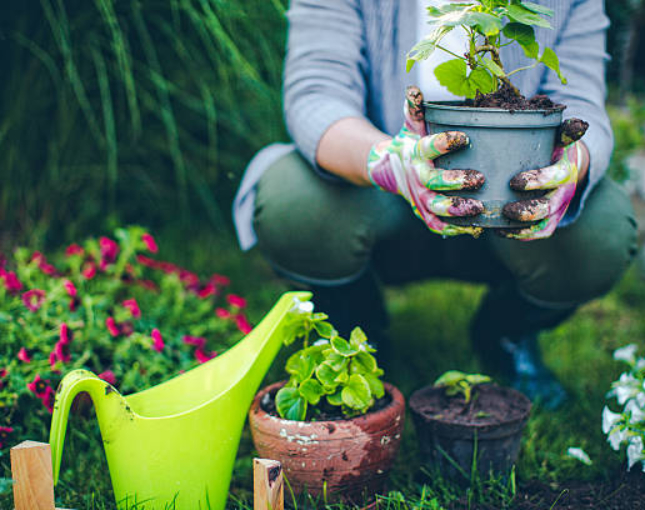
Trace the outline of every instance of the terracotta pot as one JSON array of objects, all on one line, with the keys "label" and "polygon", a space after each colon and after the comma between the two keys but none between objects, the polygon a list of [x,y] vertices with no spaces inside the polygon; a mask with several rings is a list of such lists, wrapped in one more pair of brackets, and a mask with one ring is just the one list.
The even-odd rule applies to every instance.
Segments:
[{"label": "terracotta pot", "polygon": [[280,382],[266,387],[256,395],[249,414],[251,428],[254,444],[261,457],[280,461],[293,491],[297,495],[307,492],[314,497],[324,496],[329,502],[340,499],[363,502],[365,495],[371,496],[384,490],[385,481],[399,448],[405,415],[405,402],[400,390],[385,382],[385,390],[392,398],[391,403],[383,409],[349,420],[302,422],[287,420],[269,414],[262,409],[260,403],[267,393],[274,394],[285,382]]},{"label": "terracotta pot", "polygon": [[450,421],[441,415],[444,410],[439,403],[445,400],[445,389],[429,386],[416,391],[410,398],[410,409],[412,414],[421,453],[424,462],[439,469],[443,475],[456,480],[470,480],[473,457],[477,452],[476,467],[480,476],[487,480],[491,471],[497,474],[506,475],[517,460],[522,434],[528,420],[531,408],[531,402],[526,396],[515,390],[491,384],[486,386],[486,394],[482,393],[480,402],[485,410],[487,402],[497,399],[503,399],[509,402],[512,411],[507,418],[493,423],[487,422],[458,423]]}]

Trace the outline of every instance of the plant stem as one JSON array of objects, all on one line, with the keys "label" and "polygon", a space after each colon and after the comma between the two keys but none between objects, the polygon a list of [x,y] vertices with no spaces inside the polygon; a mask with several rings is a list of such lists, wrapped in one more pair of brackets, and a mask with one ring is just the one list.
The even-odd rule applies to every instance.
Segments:
[{"label": "plant stem", "polygon": [[457,54],[438,44],[437,43],[436,48],[437,48],[455,57],[464,60],[468,60],[463,56],[461,56]]},{"label": "plant stem", "polygon": [[519,72],[531,69],[536,67],[539,63],[537,60],[534,64],[527,66],[518,68],[508,73],[506,76],[509,77]]},{"label": "plant stem", "polygon": [[[499,49],[495,45],[491,44],[488,38],[485,38],[484,45],[476,46],[475,50],[476,54],[481,53],[490,52],[493,62],[499,66],[504,71],[504,67],[500,57]],[[500,80],[518,97],[521,95],[519,91],[512,83],[509,78],[510,74],[506,74],[498,78]]]}]

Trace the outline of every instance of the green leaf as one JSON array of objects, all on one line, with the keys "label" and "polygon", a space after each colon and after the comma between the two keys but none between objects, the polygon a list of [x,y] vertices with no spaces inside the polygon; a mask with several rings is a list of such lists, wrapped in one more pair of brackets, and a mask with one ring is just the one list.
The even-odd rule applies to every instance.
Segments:
[{"label": "green leaf", "polygon": [[558,76],[562,83],[562,84],[566,84],[567,82],[566,78],[561,73],[559,60],[555,52],[550,48],[545,48],[544,52],[540,58],[540,62],[544,63],[547,67],[555,72]]},{"label": "green leaf", "polygon": [[342,338],[337,336],[337,337],[332,338],[330,342],[334,351],[342,356],[347,357],[355,355],[359,351],[351,346],[348,342]]},{"label": "green leaf", "polygon": [[361,345],[364,345],[367,341],[367,337],[363,331],[360,327],[357,327],[352,330],[350,337],[350,346],[356,350],[360,350]]},{"label": "green leaf", "polygon": [[334,371],[339,372],[345,369],[349,362],[348,358],[339,354],[332,348],[331,348],[324,351],[325,359],[324,363],[327,363]]},{"label": "green leaf", "polygon": [[435,74],[440,84],[444,86],[452,93],[458,96],[464,96],[468,98],[474,98],[478,91],[483,94],[489,93],[495,90],[496,84],[495,79],[489,71],[482,67],[477,68],[469,74],[467,66],[463,60],[458,59],[454,59],[439,65],[435,69]]},{"label": "green leaf", "polygon": [[383,382],[377,377],[373,374],[364,374],[364,379],[368,382],[370,389],[372,395],[376,398],[382,398],[385,393]]},{"label": "green leaf", "polygon": [[410,50],[406,64],[406,69],[409,73],[416,62],[424,60],[430,57],[436,49],[436,45],[450,32],[455,28],[452,26],[439,26],[419,42]]},{"label": "green leaf", "polygon": [[452,370],[453,371],[448,371],[441,375],[434,383],[435,386],[449,386],[454,385],[465,379],[466,374],[460,371]]},{"label": "green leaf", "polygon": [[370,406],[373,401],[369,384],[363,376],[354,373],[349,379],[348,384],[342,389],[342,402],[349,408],[363,412]]},{"label": "green leaf", "polygon": [[316,368],[315,372],[317,379],[321,382],[324,387],[329,388],[333,388],[337,386],[336,379],[338,375],[338,371],[333,370],[330,365],[326,361]]},{"label": "green leaf", "polygon": [[298,388],[290,387],[282,387],[277,393],[275,399],[276,406],[278,413],[282,418],[295,421],[304,421],[307,410],[307,402],[300,394]]},{"label": "green leaf", "polygon": [[469,384],[474,385],[482,384],[491,382],[491,378],[488,376],[480,374],[470,374],[465,377],[465,379]]},{"label": "green leaf", "polygon": [[554,15],[554,11],[549,8],[530,1],[521,1],[520,4],[523,7],[535,13],[551,17]]},{"label": "green leaf", "polygon": [[500,77],[504,77],[505,74],[502,68],[491,59],[488,57],[483,57],[482,62],[487,69],[494,75]]},{"label": "green leaf", "polygon": [[319,382],[314,379],[308,379],[301,384],[299,388],[299,392],[302,397],[305,398],[308,403],[312,405],[317,405],[321,398],[325,393],[322,386]]},{"label": "green leaf", "polygon": [[482,12],[470,12],[466,19],[468,25],[471,26],[475,25],[479,32],[488,37],[497,35],[502,29],[503,24],[500,17],[490,14]]},{"label": "green leaf", "polygon": [[331,405],[336,406],[340,406],[343,404],[342,395],[342,391],[338,391],[334,393],[326,396],[327,400]]},{"label": "green leaf", "polygon": [[507,12],[508,18],[515,22],[516,22],[531,26],[536,26],[546,28],[552,28],[552,27],[548,20],[541,17],[542,16],[526,8],[516,4],[513,4],[508,7]]},{"label": "green leaf", "polygon": [[305,380],[310,378],[314,371],[315,367],[315,363],[311,356],[304,351],[298,351],[289,358],[285,366],[285,370],[295,378],[299,382],[305,381]]},{"label": "green leaf", "polygon": [[508,23],[503,30],[503,34],[509,39],[517,41],[523,49],[526,56],[532,59],[537,59],[539,52],[539,45],[536,40],[535,33],[533,27],[519,23]]},{"label": "green leaf", "polygon": [[350,367],[350,371],[353,375],[354,373],[367,374],[374,373],[377,369],[377,363],[375,358],[371,354],[364,352],[360,352],[352,359]]},{"label": "green leaf", "polygon": [[319,322],[314,322],[314,327],[317,332],[321,337],[325,338],[329,338],[333,336],[335,332],[335,330],[329,322],[321,321]]}]

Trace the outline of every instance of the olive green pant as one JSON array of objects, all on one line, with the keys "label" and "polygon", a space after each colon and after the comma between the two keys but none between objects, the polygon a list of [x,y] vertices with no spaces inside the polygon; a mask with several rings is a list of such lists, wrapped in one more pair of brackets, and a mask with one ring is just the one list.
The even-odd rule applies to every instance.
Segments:
[{"label": "olive green pant", "polygon": [[311,285],[333,286],[346,284],[357,279],[367,270],[374,271],[385,284],[398,284],[430,278],[448,278],[487,283],[494,287],[501,285],[513,286],[524,298],[538,306],[563,309],[573,307],[604,294],[619,280],[637,251],[636,223],[630,202],[622,187],[605,177],[589,196],[581,215],[572,225],[559,228],[550,239],[528,242],[504,239],[487,230],[478,240],[465,235],[446,239],[429,231],[402,198],[373,188],[363,188],[327,180],[319,176],[296,151],[282,158],[266,171],[259,183],[255,203],[254,224],[260,248],[276,270],[291,279]]}]

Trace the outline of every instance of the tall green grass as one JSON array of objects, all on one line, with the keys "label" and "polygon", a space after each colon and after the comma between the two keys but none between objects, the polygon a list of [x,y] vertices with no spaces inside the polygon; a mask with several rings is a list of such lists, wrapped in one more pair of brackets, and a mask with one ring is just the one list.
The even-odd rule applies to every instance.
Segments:
[{"label": "tall green grass", "polygon": [[0,216],[3,232],[42,229],[44,233],[78,235],[78,231],[111,223],[141,221],[151,225],[187,217],[207,219],[215,228],[223,228],[236,181],[252,153],[265,144],[285,137],[280,108],[280,86],[286,23],[284,17],[287,0],[246,0],[242,2],[216,0],[5,0],[0,11],[0,174]]}]

